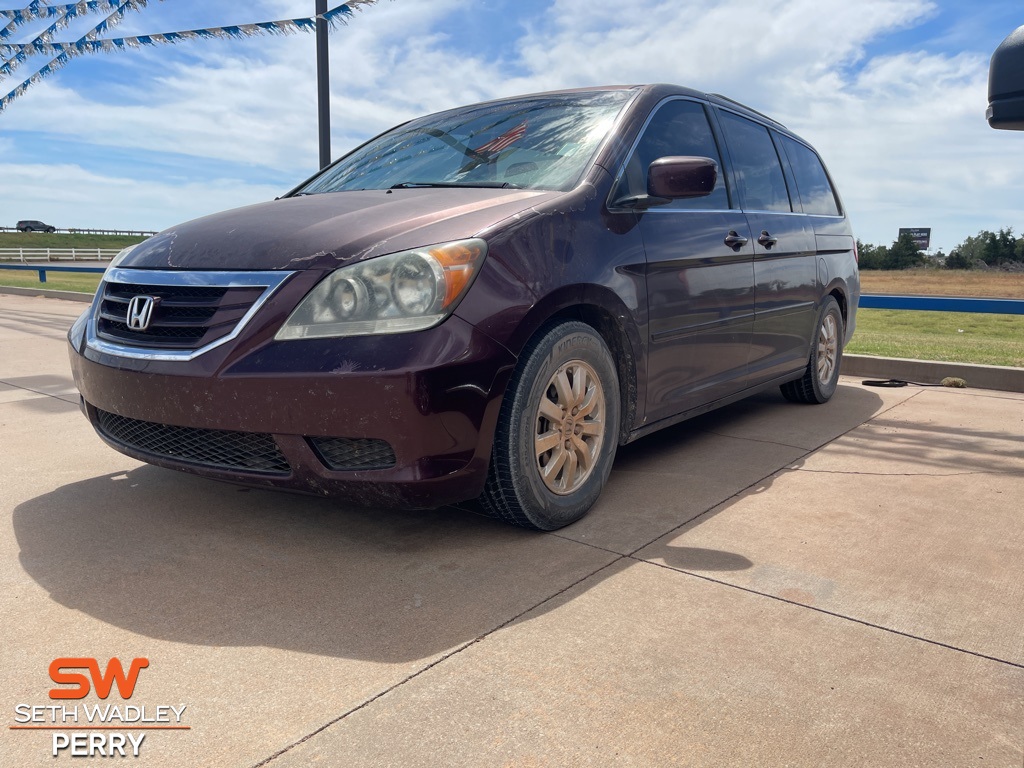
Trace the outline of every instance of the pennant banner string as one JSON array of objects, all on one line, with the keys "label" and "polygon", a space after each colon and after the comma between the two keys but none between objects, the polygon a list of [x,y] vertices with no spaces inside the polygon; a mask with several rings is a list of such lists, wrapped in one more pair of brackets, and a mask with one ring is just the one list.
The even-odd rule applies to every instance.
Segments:
[{"label": "pennant banner string", "polygon": [[[107,52],[152,45],[169,44],[191,39],[229,38],[244,38],[265,35],[284,35],[316,30],[316,18],[304,18],[164,33],[140,36],[98,40],[97,37],[119,21],[128,11],[145,5],[148,0],[128,0],[118,5],[117,10],[83,37],[72,43],[51,43],[39,40],[22,45],[0,44],[0,48],[17,51],[14,57],[0,67],[0,76],[11,73],[9,67],[15,60],[19,63],[32,54],[38,53],[54,55],[53,59],[23,83],[0,99],[0,113],[32,85],[63,67],[74,56],[100,51]],[[374,4],[378,0],[348,0],[348,2],[328,11],[322,17],[332,28],[345,23],[357,7]],[[76,8],[83,3],[77,3],[63,8]]]},{"label": "pennant banner string", "polygon": [[[29,53],[21,51],[8,58],[4,58],[2,65],[0,65],[0,78],[10,75],[28,57]],[[70,17],[64,16],[59,18],[37,36],[35,42],[43,42],[47,41],[58,31],[64,27],[71,21]]]},{"label": "pennant banner string", "polygon": [[[38,50],[38,46],[46,44],[55,33],[66,26],[73,20],[89,10],[90,2],[59,6],[65,13],[35,38],[33,42],[25,45],[15,46],[0,42],[0,46],[6,50],[16,50],[15,55],[5,59],[0,68],[0,78],[11,75],[29,55]],[[79,44],[94,39],[121,21],[128,12],[139,10],[147,5],[148,0],[120,0],[114,4],[114,11],[75,44]],[[105,3],[97,8],[107,8]]]},{"label": "pennant banner string", "polygon": [[3,17],[10,19],[9,23],[0,30],[0,40],[4,39],[11,35],[22,22],[20,19],[22,14],[34,13],[40,6],[40,0],[33,0],[31,4],[26,9],[19,11],[6,11],[2,12]]},{"label": "pennant banner string", "polygon": [[18,26],[37,19],[43,19],[57,17],[73,10],[80,14],[87,12],[113,11],[121,4],[120,0],[80,0],[79,2],[54,5],[41,5],[39,0],[35,0],[27,8],[19,10],[0,10],[0,17],[6,17]]},{"label": "pennant banner string", "polygon": [[[9,22],[0,32],[0,41],[10,37],[18,27],[37,19],[58,19],[58,29],[63,28],[74,19],[93,13],[114,11],[123,4],[123,0],[83,0],[79,2],[59,5],[41,5],[39,0],[34,0],[27,8],[19,10],[0,10],[0,19],[9,18]],[[149,0],[135,0],[130,4],[136,9],[145,6]]]},{"label": "pennant banner string", "polygon": [[[58,55],[20,85],[0,100],[0,113],[4,110],[8,104],[22,94],[32,85],[60,69],[70,60],[71,56],[66,52]],[[124,0],[113,13],[109,15],[77,41],[76,44],[82,44],[104,32],[121,21],[127,13],[145,5],[148,0]],[[25,57],[19,58],[20,54],[0,67],[0,74],[9,74],[12,64],[20,63]]]},{"label": "pennant banner string", "polygon": [[[199,29],[99,40],[92,39],[72,43],[35,41],[27,44],[0,44],[1,49],[15,52],[19,55],[43,54],[52,56],[67,53],[72,56],[88,53],[105,52],[165,44],[171,44],[190,39],[231,38],[239,39],[264,35],[288,35],[303,31],[315,31],[316,18],[299,18],[266,22]],[[324,18],[332,29],[345,21],[345,17],[351,15],[351,9],[343,5],[324,14]],[[0,65],[0,75],[5,73]]]}]

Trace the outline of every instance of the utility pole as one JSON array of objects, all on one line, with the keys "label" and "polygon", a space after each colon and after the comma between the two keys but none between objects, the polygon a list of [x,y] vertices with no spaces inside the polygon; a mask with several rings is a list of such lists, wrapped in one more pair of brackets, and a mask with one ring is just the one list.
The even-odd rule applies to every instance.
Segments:
[{"label": "utility pole", "polygon": [[324,17],[327,12],[327,0],[315,0],[316,28],[317,89],[318,97],[319,149],[319,158],[320,168],[326,167],[331,161],[330,122],[330,98],[328,44],[328,24]]}]

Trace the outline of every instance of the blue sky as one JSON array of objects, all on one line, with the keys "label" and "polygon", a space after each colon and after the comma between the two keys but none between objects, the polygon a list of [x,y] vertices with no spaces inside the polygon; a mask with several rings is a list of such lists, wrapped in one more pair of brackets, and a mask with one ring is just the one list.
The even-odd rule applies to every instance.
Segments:
[{"label": "blue sky", "polygon": [[[1019,1],[883,0],[654,0],[378,0],[331,34],[333,152],[336,157],[369,136],[413,116],[487,98],[558,88],[612,83],[671,82],[730,96],[780,120],[817,146],[834,175],[859,236],[866,242],[890,243],[901,226],[932,226],[934,246],[948,250],[976,231],[1011,226],[1022,232],[1024,133],[991,131],[985,121],[988,60],[993,50],[1024,18]],[[64,69],[32,87],[0,116],[0,226],[35,217],[62,227],[158,229],[211,212],[272,198],[315,172],[317,161],[314,36],[301,34],[239,41],[206,41],[74,58]],[[105,35],[111,37],[310,16],[315,0],[154,0]],[[36,55],[0,84],[1,97],[47,61]],[[56,35],[58,41],[76,40],[102,18],[94,14]],[[21,27],[11,42],[30,41],[45,24]],[[29,1],[0,0],[0,9],[23,8]]]}]

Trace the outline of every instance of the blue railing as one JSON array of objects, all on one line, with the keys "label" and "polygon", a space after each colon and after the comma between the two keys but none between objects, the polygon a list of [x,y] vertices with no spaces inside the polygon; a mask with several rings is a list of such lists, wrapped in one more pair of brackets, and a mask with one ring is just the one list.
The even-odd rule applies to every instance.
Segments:
[{"label": "blue railing", "polygon": [[874,295],[870,294],[860,296],[859,308],[870,309],[884,309],[978,313],[986,313],[1024,315],[1024,300],[933,296]]},{"label": "blue railing", "polygon": [[107,269],[104,267],[77,267],[41,265],[0,264],[0,269],[7,269],[21,271],[34,271],[38,272],[40,283],[47,283],[46,275],[47,271],[54,272],[91,273],[102,274]]},{"label": "blue railing", "polygon": [[[860,297],[859,308],[870,309],[884,309],[1006,314],[1015,315],[1024,315],[1024,300],[935,296],[916,296],[865,294]],[[40,283],[46,283],[46,272],[101,273],[105,271],[105,267],[79,267],[40,265],[0,264],[0,269],[6,269],[38,272]]]}]

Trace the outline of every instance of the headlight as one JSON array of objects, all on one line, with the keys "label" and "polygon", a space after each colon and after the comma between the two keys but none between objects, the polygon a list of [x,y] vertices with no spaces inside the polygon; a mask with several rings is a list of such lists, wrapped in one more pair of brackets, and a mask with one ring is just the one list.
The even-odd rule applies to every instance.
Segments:
[{"label": "headlight", "polygon": [[453,311],[479,269],[487,252],[486,242],[479,239],[470,239],[390,254],[336,270],[317,284],[292,313],[276,335],[277,340],[397,333],[426,329],[439,323]]}]

